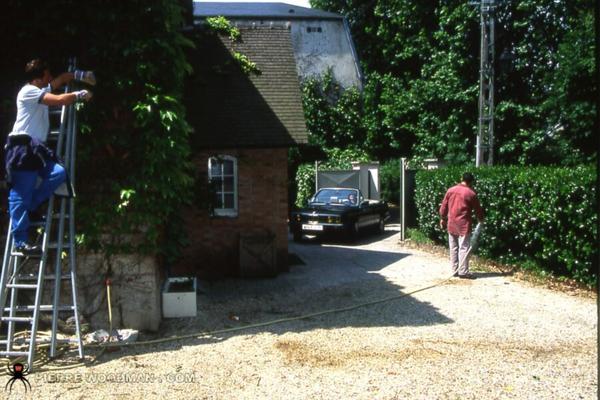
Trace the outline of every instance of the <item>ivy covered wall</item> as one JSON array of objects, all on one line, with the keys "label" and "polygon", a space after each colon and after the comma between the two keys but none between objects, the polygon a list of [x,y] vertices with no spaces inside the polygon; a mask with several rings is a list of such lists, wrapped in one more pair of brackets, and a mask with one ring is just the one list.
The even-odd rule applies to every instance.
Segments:
[{"label": "ivy covered wall", "polygon": [[119,2],[62,0],[50,2],[28,1],[4,1],[0,18],[0,51],[3,62],[0,66],[0,125],[4,136],[10,131],[15,115],[15,96],[23,82],[21,75],[24,65],[30,58],[43,57],[50,61],[55,74],[66,68],[69,56],[77,56],[80,68],[95,70],[98,83],[93,89],[94,99],[79,112],[80,130],[77,158],[77,217],[79,240],[89,249],[101,250],[106,254],[131,250],[173,257],[182,238],[177,215],[180,206],[188,200],[192,182],[189,159],[188,127],[181,98],[185,76],[192,71],[185,58],[185,49],[192,44],[180,33],[184,23],[182,2],[171,0],[134,0]]}]

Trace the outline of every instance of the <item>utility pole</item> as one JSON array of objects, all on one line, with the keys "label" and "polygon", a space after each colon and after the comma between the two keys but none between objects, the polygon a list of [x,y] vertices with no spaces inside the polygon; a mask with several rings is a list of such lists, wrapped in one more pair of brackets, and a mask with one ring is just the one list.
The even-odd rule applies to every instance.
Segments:
[{"label": "utility pole", "polygon": [[[480,63],[480,76],[479,109],[478,128],[476,144],[476,168],[485,164],[489,165],[493,165],[494,141],[494,64],[495,18],[496,0],[480,0],[471,2],[468,4],[479,6],[480,10],[481,32]],[[484,158],[487,154],[487,160]]]}]

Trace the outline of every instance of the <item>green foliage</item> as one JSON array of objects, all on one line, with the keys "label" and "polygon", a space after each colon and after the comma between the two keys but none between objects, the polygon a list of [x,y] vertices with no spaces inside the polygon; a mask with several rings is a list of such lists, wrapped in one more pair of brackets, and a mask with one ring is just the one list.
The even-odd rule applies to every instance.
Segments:
[{"label": "green foliage", "polygon": [[[295,187],[290,188],[290,198],[295,200],[294,204],[299,207],[304,206],[307,199],[313,195],[315,186],[314,167],[314,159],[320,160],[319,169],[328,170],[351,169],[351,161],[368,161],[369,159],[364,143],[366,132],[364,127],[363,96],[356,88],[342,89],[333,78],[331,70],[321,77],[307,79],[301,85],[303,106],[309,137],[309,146],[299,151],[295,150],[289,152],[289,161],[292,178],[295,171]],[[322,154],[316,154],[316,149],[320,149]]]},{"label": "green foliage", "polygon": [[309,143],[327,148],[338,147],[343,148],[347,146],[364,144],[365,132],[363,125],[362,95],[355,87],[344,90],[336,83],[330,70],[321,77],[307,79],[302,85],[302,93],[303,107],[309,134]]},{"label": "green foliage", "polygon": [[588,0],[577,0],[570,2],[559,2],[547,0],[524,0],[511,4],[503,4],[499,13],[500,17],[499,24],[507,32],[500,37],[497,44],[514,58],[507,67],[499,69],[497,75],[497,123],[498,159],[507,163],[575,165],[582,162],[593,162],[596,158],[596,149],[593,131],[593,124],[596,113],[594,105],[598,82],[593,70],[595,49],[593,38],[593,3]]},{"label": "green foliage", "polygon": [[241,39],[241,35],[240,31],[236,27],[232,26],[229,20],[222,16],[215,17],[206,18],[206,23],[209,28],[215,32],[228,36],[232,41],[237,41]]},{"label": "green foliage", "polygon": [[251,61],[247,56],[243,54],[238,52],[234,52],[233,57],[240,66],[245,74],[248,75],[252,74],[259,75],[262,73],[255,63]]},{"label": "green foliage", "polygon": [[[31,4],[13,1],[5,3],[0,21],[2,46],[3,52],[3,90],[23,84],[16,74],[34,53],[44,56],[52,63],[55,74],[63,71],[69,56],[77,56],[79,68],[95,70],[99,83],[93,88],[94,98],[79,111],[80,134],[77,145],[77,202],[78,242],[90,249],[101,251],[107,256],[119,252],[127,251],[162,255],[169,259],[175,256],[184,238],[178,210],[190,199],[192,179],[188,139],[189,129],[181,99],[184,78],[192,71],[183,51],[192,44],[180,33],[183,25],[182,8],[177,0],[137,0],[107,4],[103,1],[93,0],[83,2],[68,0],[58,6],[51,2],[36,3],[35,12],[31,13]],[[25,20],[36,29],[21,29]]]},{"label": "green foliage", "polygon": [[434,243],[430,238],[418,229],[410,228],[409,227],[406,231],[406,237],[418,244],[427,245],[433,245]]},{"label": "green foliage", "polygon": [[[401,0],[394,1],[376,0],[312,0],[313,7],[341,13],[347,16],[366,77],[364,100],[364,122],[367,149],[377,160],[404,156],[419,159],[434,157],[455,165],[474,161],[478,112],[477,105],[478,97],[480,42],[479,9],[462,0],[436,2]],[[496,162],[501,164],[570,165],[592,162],[597,158],[593,123],[596,116],[595,101],[598,91],[598,82],[594,72],[594,53],[593,0],[556,1],[552,0],[517,0],[497,3],[495,44]]]},{"label": "green foliage", "polygon": [[390,160],[382,164],[381,164],[379,172],[380,186],[381,188],[380,195],[382,199],[388,202],[397,204],[399,202],[400,184],[400,160]]},{"label": "green foliage", "polygon": [[[232,42],[236,42],[241,40],[241,33],[238,28],[232,26],[229,20],[222,16],[212,17],[206,18],[206,25],[211,32],[221,34],[229,37]],[[261,75],[261,70],[257,67],[256,63],[252,62],[247,56],[239,52],[233,51],[233,58],[239,65],[244,73],[249,75],[250,74]]]},{"label": "green foliage", "polygon": [[[319,170],[348,170],[352,168],[351,162],[355,161],[362,162],[368,161],[368,157],[364,150],[352,148],[345,149],[333,148],[326,150],[328,160],[318,165]],[[315,192],[315,164],[301,164],[297,170],[295,179],[297,192],[295,206],[300,207],[305,206],[307,201]]]},{"label": "green foliage", "polygon": [[[572,168],[546,167],[514,167],[481,168],[477,170],[475,189],[486,212],[485,230],[480,240],[479,252],[484,256],[506,263],[520,263],[526,266],[536,265],[547,271],[560,276],[568,276],[590,285],[596,283],[598,251],[596,172],[595,166],[580,166]],[[439,217],[438,210],[446,190],[460,180],[465,167],[453,167],[419,172],[416,177],[416,200],[419,229],[439,243],[446,243],[446,233],[439,228]]]}]

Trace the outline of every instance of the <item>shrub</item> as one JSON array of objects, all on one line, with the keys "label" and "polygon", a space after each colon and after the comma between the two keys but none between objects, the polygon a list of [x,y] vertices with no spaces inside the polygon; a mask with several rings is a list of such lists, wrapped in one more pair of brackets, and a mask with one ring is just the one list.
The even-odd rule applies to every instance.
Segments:
[{"label": "shrub", "polygon": [[[486,212],[486,223],[484,233],[480,238],[480,255],[506,263],[518,262],[525,266],[534,264],[547,271],[557,275],[570,277],[589,285],[595,285],[597,273],[597,225],[596,168],[592,166],[581,166],[573,168],[543,167],[512,167],[484,167],[475,171],[476,178],[475,189]],[[429,237],[441,243],[446,243],[446,233],[439,228],[438,210],[447,188],[457,183],[465,169],[464,167],[450,167],[442,169],[417,172],[415,201],[417,205],[419,227]]]},{"label": "shrub", "polygon": [[397,204],[399,202],[400,182],[400,159],[393,159],[385,162],[381,164],[379,172],[380,184],[380,194],[382,199],[388,202]]}]

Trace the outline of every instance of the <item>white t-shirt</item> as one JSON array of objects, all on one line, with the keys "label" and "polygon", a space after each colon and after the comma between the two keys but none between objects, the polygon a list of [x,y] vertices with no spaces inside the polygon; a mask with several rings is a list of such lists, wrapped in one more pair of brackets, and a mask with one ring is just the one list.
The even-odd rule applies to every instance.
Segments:
[{"label": "white t-shirt", "polygon": [[17,96],[17,115],[15,123],[13,127],[13,133],[24,132],[44,142],[46,141],[49,129],[48,106],[41,103],[42,98],[45,93],[51,92],[51,85],[41,89],[31,84],[26,84],[19,92]]}]

